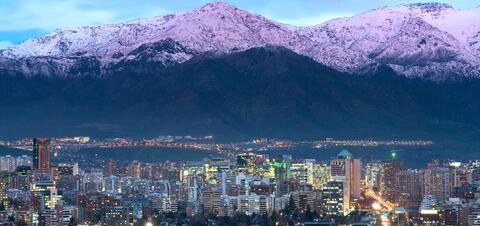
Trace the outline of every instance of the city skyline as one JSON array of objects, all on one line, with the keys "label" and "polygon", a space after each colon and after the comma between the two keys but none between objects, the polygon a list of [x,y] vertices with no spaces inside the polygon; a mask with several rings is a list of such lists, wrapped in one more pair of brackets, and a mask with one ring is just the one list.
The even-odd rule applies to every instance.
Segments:
[{"label": "city skyline", "polygon": [[[104,159],[88,156],[72,161],[72,154],[82,150],[70,145],[84,145],[95,141],[85,137],[53,138],[55,155],[45,156],[43,168],[36,167],[35,152],[49,151],[52,145],[49,138],[34,138],[29,142],[33,147],[33,156],[0,156],[0,174],[3,181],[0,185],[0,212],[8,208],[8,218],[0,214],[0,222],[14,222],[19,225],[48,226],[86,225],[125,226],[132,225],[139,226],[176,225],[180,223],[188,225],[337,225],[342,224],[369,225],[475,225],[480,214],[476,200],[480,194],[480,165],[478,160],[460,162],[452,160],[432,161],[418,169],[407,168],[394,152],[386,159],[361,159],[344,149],[326,161],[300,158],[285,154],[267,154],[260,152],[250,152],[248,148],[227,150],[215,157],[209,157],[194,161],[172,161],[146,162],[134,160],[118,161],[110,158]],[[250,144],[257,144],[269,141],[258,139]],[[161,142],[175,142],[167,139]],[[110,142],[123,142],[116,139]]]}]

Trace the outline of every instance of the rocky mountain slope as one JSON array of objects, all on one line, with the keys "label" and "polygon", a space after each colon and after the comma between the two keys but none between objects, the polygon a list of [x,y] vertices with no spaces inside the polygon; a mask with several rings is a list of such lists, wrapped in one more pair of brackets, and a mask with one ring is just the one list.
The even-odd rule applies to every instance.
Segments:
[{"label": "rocky mountain slope", "polygon": [[374,137],[381,139],[401,138],[412,139],[453,139],[459,136],[477,139],[480,126],[479,81],[448,83],[435,83],[398,76],[388,68],[380,68],[370,76],[351,76],[321,65],[307,57],[299,55],[285,48],[273,47],[263,47],[229,54],[196,56],[186,62],[165,67],[157,67],[135,64],[127,66],[136,70],[118,72],[113,76],[99,78],[91,76],[71,77],[66,78],[39,76],[30,77],[20,76],[0,76],[0,137],[91,135],[95,137],[132,136],[155,136],[168,134],[213,135],[219,139],[245,140],[254,137],[281,137],[295,139],[317,139],[321,137],[369,138]]}]

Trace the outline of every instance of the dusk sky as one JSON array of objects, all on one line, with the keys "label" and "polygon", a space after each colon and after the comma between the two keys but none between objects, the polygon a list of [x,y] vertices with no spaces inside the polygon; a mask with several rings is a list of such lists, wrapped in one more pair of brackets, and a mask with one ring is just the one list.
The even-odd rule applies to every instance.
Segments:
[{"label": "dusk sky", "polygon": [[[132,1],[118,0],[0,0],[0,49],[23,41],[33,37],[46,34],[58,28],[72,27],[84,25],[93,25],[122,22],[138,18],[156,16],[185,11],[197,8],[211,1],[203,0],[138,0]],[[389,5],[395,5],[431,1],[411,0],[280,0],[232,0],[227,2],[243,9],[260,14],[274,20],[295,25],[311,25],[318,24],[330,19],[354,15],[369,10]],[[479,0],[469,0],[447,1],[439,1],[440,2],[449,3],[456,8],[463,9],[476,7],[480,4]]]}]

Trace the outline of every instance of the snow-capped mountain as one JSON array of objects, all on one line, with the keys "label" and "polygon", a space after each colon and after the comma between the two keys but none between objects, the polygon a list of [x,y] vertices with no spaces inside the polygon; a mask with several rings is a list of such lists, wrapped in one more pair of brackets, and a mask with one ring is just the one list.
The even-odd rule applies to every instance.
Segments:
[{"label": "snow-capped mountain", "polygon": [[399,73],[411,77],[431,77],[435,79],[444,79],[454,75],[471,76],[480,77],[480,9],[457,10],[447,5],[434,3],[405,5],[381,8],[348,18],[340,18],[313,27],[296,27],[269,20],[262,16],[253,14],[222,2],[215,2],[188,12],[121,23],[90,27],[86,26],[72,29],[61,29],[43,37],[35,38],[0,52],[0,70],[17,70],[31,74],[69,74],[80,75],[92,70],[101,74],[112,68],[119,70],[130,62],[156,62],[164,66],[184,62],[196,55],[209,52],[228,53],[269,45],[283,46],[340,71],[356,74],[365,74],[381,65],[388,65]]},{"label": "snow-capped mountain", "polygon": [[46,36],[29,40],[15,47],[5,51],[4,55],[14,57],[51,56],[55,57],[82,56],[100,56],[106,61],[119,58],[118,56],[126,55],[143,44],[155,42],[170,38],[191,49],[199,52],[216,51],[228,52],[234,49],[239,50],[270,44],[285,46],[300,51],[310,41],[282,26],[263,17],[249,13],[222,2],[214,2],[206,5],[199,9],[184,13],[146,19],[142,19],[120,24],[115,24],[92,27],[83,27],[72,29],[61,29]]},{"label": "snow-capped mountain", "polygon": [[222,2],[214,2],[192,11],[178,14],[137,20],[119,24],[114,24],[91,27],[82,27],[71,29],[60,29],[46,36],[32,39],[21,44],[3,51],[2,55],[7,58],[20,59],[47,57],[54,58],[56,63],[65,59],[91,57],[98,59],[102,69],[121,61],[135,60],[136,49],[144,45],[171,40],[182,46],[178,48],[179,52],[168,52],[156,51],[160,56],[153,58],[163,62],[165,57],[176,61],[180,63],[192,57],[194,53],[216,52],[227,53],[234,51],[240,51],[260,46],[271,45],[283,46],[300,53],[311,47],[312,43],[310,39],[298,34],[286,26],[269,20],[261,16],[253,14]]},{"label": "snow-capped mountain", "polygon": [[[479,51],[475,43],[471,41],[477,37],[480,29],[478,24],[480,17],[470,16],[476,13],[480,16],[480,9],[464,10],[456,10],[445,4],[431,3],[427,4],[415,4],[381,8],[348,18],[336,19],[317,26],[300,28],[298,32],[317,42],[331,42],[353,52],[361,54],[378,63],[388,65],[398,72],[407,76],[431,76],[441,79],[446,76],[457,74],[461,75],[480,76],[479,65],[480,64]],[[455,27],[453,23],[462,24]]]}]

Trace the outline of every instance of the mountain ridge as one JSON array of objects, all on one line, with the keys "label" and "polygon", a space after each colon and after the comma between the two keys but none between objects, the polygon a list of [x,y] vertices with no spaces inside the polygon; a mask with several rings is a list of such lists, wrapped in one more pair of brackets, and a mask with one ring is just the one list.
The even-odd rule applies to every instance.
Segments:
[{"label": "mountain ridge", "polygon": [[[457,10],[450,6],[438,3],[424,3],[386,7],[372,10],[352,17],[334,19],[319,25],[307,27],[297,27],[280,23],[238,8],[223,2],[213,2],[191,11],[163,16],[129,21],[124,23],[103,25],[91,27],[87,26],[71,29],[61,29],[47,35],[29,40],[0,52],[0,70],[16,70],[25,74],[80,76],[86,73],[79,73],[78,67],[89,61],[88,65],[95,74],[112,74],[110,68],[118,68],[114,65],[129,60],[135,61],[134,52],[143,45],[154,45],[172,40],[178,44],[178,51],[174,53],[155,51],[156,55],[151,55],[150,61],[170,66],[176,63],[182,63],[196,55],[209,52],[216,52],[225,54],[268,45],[276,45],[288,48],[299,54],[307,56],[320,63],[340,71],[352,74],[372,74],[381,64],[389,66],[398,73],[408,77],[417,77],[435,80],[446,80],[467,77],[480,77],[480,20],[476,14],[480,13],[479,9]],[[372,57],[383,48],[389,48],[390,54],[378,58]],[[403,41],[396,38],[397,33],[403,35]],[[385,43],[393,39],[394,43]]]}]

